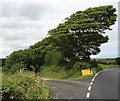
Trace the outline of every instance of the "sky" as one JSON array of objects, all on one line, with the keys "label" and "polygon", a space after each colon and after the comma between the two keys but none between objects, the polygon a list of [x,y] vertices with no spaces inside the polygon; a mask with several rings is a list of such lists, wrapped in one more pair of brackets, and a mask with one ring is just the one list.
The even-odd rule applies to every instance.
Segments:
[{"label": "sky", "polygon": [[[94,7],[106,5],[112,5],[117,9],[116,14],[118,14],[118,4],[119,0],[83,0],[85,1],[81,0],[1,0],[0,3],[0,58],[4,58],[9,55],[14,51],[21,49],[25,49],[32,45],[33,45],[44,38],[47,37],[48,31],[51,29],[56,28],[59,23],[62,23],[65,18],[78,11],[84,10],[90,7]],[[94,56],[92,56],[90,57],[97,58],[113,58],[118,56],[118,21],[111,27],[112,29],[112,31],[106,31],[106,35],[110,36],[109,37],[109,42],[102,45],[101,46],[101,51],[98,55]]]}]

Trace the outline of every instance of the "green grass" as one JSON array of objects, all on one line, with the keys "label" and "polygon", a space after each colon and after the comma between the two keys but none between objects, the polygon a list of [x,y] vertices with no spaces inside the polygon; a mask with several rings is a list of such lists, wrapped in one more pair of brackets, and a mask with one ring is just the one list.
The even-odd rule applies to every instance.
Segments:
[{"label": "green grass", "polygon": [[[2,82],[2,67],[0,67],[0,85]],[[1,88],[1,84],[0,86]]]},{"label": "green grass", "polygon": [[99,64],[99,67],[100,65],[103,70],[107,69],[118,68],[118,65],[107,65]]},{"label": "green grass", "polygon": [[41,77],[47,78],[50,79],[62,79],[75,78],[81,78],[81,72],[80,71],[68,70],[67,71],[62,68],[64,67],[57,67],[53,66],[47,67],[48,66],[43,66],[41,72]]},{"label": "green grass", "polygon": [[103,59],[95,59],[99,62],[103,62],[102,63],[110,65],[111,64],[115,64],[116,63],[115,58],[107,58]]},{"label": "green grass", "polygon": [[[82,71],[71,70],[73,69],[65,71],[64,68],[65,67],[61,67],[49,66],[43,66],[41,70],[41,77],[51,79],[63,79],[78,78],[83,78],[81,72]],[[98,72],[102,70],[116,68],[119,66],[115,65],[109,65],[99,64],[99,68],[92,68],[93,75],[94,75]]]},{"label": "green grass", "polygon": [[[2,67],[0,67],[0,89],[2,89]],[[0,100],[2,98],[2,94],[0,94]]]}]

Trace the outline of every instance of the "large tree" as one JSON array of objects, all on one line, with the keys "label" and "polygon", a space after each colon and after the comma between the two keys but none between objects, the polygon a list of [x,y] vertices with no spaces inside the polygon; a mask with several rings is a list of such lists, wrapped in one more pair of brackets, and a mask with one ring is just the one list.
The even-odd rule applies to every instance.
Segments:
[{"label": "large tree", "polygon": [[106,5],[108,6],[103,6],[91,8],[89,8],[83,11],[78,11],[65,19],[63,23],[61,23],[55,28],[49,31],[48,33],[52,38],[52,42],[55,47],[62,52],[66,59],[68,59],[72,61],[74,60],[81,61],[89,61],[90,59],[90,55],[95,55],[99,53],[101,44],[108,42],[108,40],[109,40],[107,35],[105,35],[105,30],[111,30],[110,26],[114,24],[115,24],[116,19],[117,15],[115,13],[116,9],[111,5]]}]

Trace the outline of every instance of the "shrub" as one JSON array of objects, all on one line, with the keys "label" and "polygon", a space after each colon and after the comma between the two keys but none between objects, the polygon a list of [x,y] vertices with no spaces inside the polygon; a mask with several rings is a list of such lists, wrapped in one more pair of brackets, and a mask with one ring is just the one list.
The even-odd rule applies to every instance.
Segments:
[{"label": "shrub", "polygon": [[79,70],[90,68],[90,64],[85,62],[76,62],[73,67],[74,70],[78,70],[81,71]]},{"label": "shrub", "polygon": [[117,57],[115,60],[117,65],[120,65],[120,57]]},{"label": "shrub", "polygon": [[53,65],[49,67],[50,71],[57,72],[59,72],[61,68],[58,66]]},{"label": "shrub", "polygon": [[97,69],[96,67],[96,71],[98,72],[104,69],[99,65]]},{"label": "shrub", "polygon": [[72,69],[75,63],[74,61],[69,61],[65,67],[64,66],[65,70],[69,70]]},{"label": "shrub", "polygon": [[20,71],[20,69],[27,69],[25,65],[21,63],[15,63],[17,64],[13,64],[10,69],[9,71],[13,73],[18,72],[16,71]]},{"label": "shrub", "polygon": [[69,78],[77,78],[82,76],[80,75],[82,75],[80,71],[72,70],[68,70],[62,77],[62,79]]},{"label": "shrub", "polygon": [[59,65],[62,59],[62,57],[61,53],[55,50],[53,50],[49,52],[45,55],[45,65]]},{"label": "shrub", "polygon": [[98,66],[98,64],[96,60],[94,59],[90,61],[91,67],[93,68],[97,68]]},{"label": "shrub", "polygon": [[14,64],[10,67],[5,67],[7,66],[3,67],[3,71],[6,72],[10,73],[14,73],[21,70],[20,69],[24,70],[22,69],[26,70],[27,69],[25,65],[21,63],[16,63]]},{"label": "shrub", "polygon": [[0,60],[0,67],[3,67],[5,64],[5,60],[7,59],[3,58],[1,59]]},{"label": "shrub", "polygon": [[3,99],[9,100],[10,99],[45,99],[49,97],[49,90],[47,86],[41,81],[40,80],[36,80],[30,77],[17,75],[13,74],[15,75],[10,75],[4,74],[3,77],[2,87],[2,91],[3,95],[2,94]]}]

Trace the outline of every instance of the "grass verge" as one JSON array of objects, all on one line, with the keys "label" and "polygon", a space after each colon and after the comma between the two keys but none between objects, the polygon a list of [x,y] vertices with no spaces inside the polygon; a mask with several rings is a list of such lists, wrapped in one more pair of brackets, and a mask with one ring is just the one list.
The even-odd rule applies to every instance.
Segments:
[{"label": "grass verge", "polygon": [[24,72],[22,75],[18,73],[14,74],[7,74],[3,73],[2,82],[2,91],[3,95],[2,95],[3,97],[1,98],[6,99],[20,99],[24,100],[29,99],[49,99],[51,98],[50,93],[50,88],[44,84],[45,83],[41,80],[39,76],[37,77],[31,72]]},{"label": "grass verge", "polygon": [[[85,78],[83,77],[82,76],[82,75],[81,71],[71,70],[73,69],[69,70],[64,70],[64,67],[59,67],[51,66],[47,67],[49,66],[43,66],[41,70],[41,77],[51,79],[65,79],[80,78]],[[115,65],[109,65],[99,64],[99,68],[92,68],[93,75],[94,75],[98,72],[102,70],[116,68],[119,66]],[[88,77],[90,76],[86,76],[84,77]]]},{"label": "grass verge", "polygon": [[59,67],[52,66],[46,67],[48,66],[43,66],[41,70],[41,77],[47,78],[50,79],[62,79],[75,78],[81,78],[81,72],[80,71],[70,70],[64,70],[63,68]]}]

